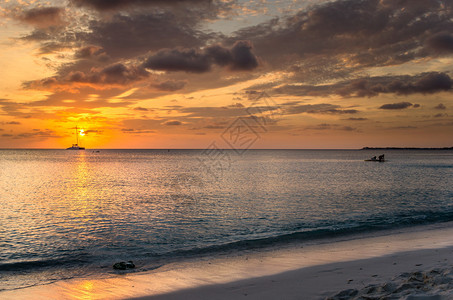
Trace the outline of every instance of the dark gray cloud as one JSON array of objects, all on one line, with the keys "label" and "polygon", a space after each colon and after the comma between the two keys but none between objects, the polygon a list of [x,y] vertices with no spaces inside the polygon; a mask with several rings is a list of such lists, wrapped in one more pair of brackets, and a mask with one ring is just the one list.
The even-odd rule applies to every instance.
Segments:
[{"label": "dark gray cloud", "polygon": [[361,97],[365,96],[369,97],[376,96],[382,93],[394,93],[400,95],[406,95],[418,93],[425,94],[431,94],[444,91],[451,91],[452,87],[452,80],[447,74],[443,73],[431,72],[413,76],[396,76],[378,77],[367,79],[356,80],[339,90],[339,94],[346,96],[350,96],[354,94]]},{"label": "dark gray cloud", "polygon": [[38,42],[40,45],[38,53],[40,55],[52,54],[57,53],[61,51],[67,50],[71,50],[74,45],[74,41],[71,41],[71,36],[66,37],[66,41],[63,37],[65,33],[64,27],[58,28],[54,27],[50,27],[46,29],[39,29],[35,30],[29,34],[21,37],[22,40],[27,41]]},{"label": "dark gray cloud", "polygon": [[[172,92],[183,88],[187,91],[235,83],[224,77],[221,67],[231,70],[255,70],[259,64],[261,68],[254,72],[237,72],[243,76],[255,76],[260,71],[286,70],[292,72],[293,77],[277,83],[267,83],[270,90],[275,85],[274,93],[302,96],[319,96],[340,95],[344,97],[369,97],[392,93],[397,95],[428,94],[452,90],[452,79],[445,73],[427,73],[410,76],[363,77],[369,67],[396,65],[421,58],[450,54],[453,28],[452,1],[426,0],[422,1],[356,0],[331,1],[300,11],[289,17],[271,20],[253,27],[244,28],[228,36],[206,30],[206,21],[214,18],[223,8],[221,1],[199,0],[164,1],[160,0],[70,0],[75,6],[92,8],[107,13],[94,13],[90,10],[82,9],[76,11],[85,15],[84,23],[77,24],[82,30],[74,27],[64,31],[53,31],[48,28],[39,27],[24,38],[42,43],[42,53],[50,53],[62,50],[69,46],[78,48],[75,54],[76,61],[72,64],[64,64],[58,69],[56,76],[24,84],[30,88],[57,88],[70,85],[87,87],[108,88],[109,84],[117,88],[144,81],[151,76],[142,66],[157,70],[200,73],[186,80],[185,73],[172,73],[169,77],[153,78],[157,83],[145,83],[160,90]],[[309,106],[300,103],[287,106],[285,113],[355,114],[359,110],[335,106]],[[207,108],[179,109],[192,116],[238,116],[245,112],[229,108]],[[76,105],[62,103],[62,99],[77,98],[66,93],[58,93],[33,105]],[[110,104],[103,99],[87,103],[77,102],[81,107],[107,105],[138,105],[133,102]],[[149,88],[141,95],[143,99],[162,94]],[[44,11],[35,10],[29,20],[43,20]],[[252,97],[260,92],[250,91],[245,95]],[[61,16],[64,11],[59,11],[54,16]],[[332,78],[338,81],[332,84]],[[117,90],[117,95],[123,91]]]},{"label": "dark gray cloud", "polygon": [[157,132],[153,130],[143,129],[137,129],[129,128],[125,128],[120,130],[123,131],[121,132],[128,134],[138,134],[136,135],[143,134],[155,133]]},{"label": "dark gray cloud", "polygon": [[444,104],[440,103],[438,105],[434,107],[435,109],[444,110],[446,109],[446,106]]},{"label": "dark gray cloud", "polygon": [[84,134],[88,136],[101,134],[104,131],[100,130],[87,130],[83,132],[85,133]]},{"label": "dark gray cloud", "polygon": [[102,51],[102,48],[94,46],[88,46],[81,48],[76,51],[75,56],[77,58],[89,58],[96,55]]},{"label": "dark gray cloud", "polygon": [[147,59],[145,63],[142,66],[146,68],[157,70],[174,71],[183,71],[197,73],[201,73],[209,71],[211,67],[211,62],[209,57],[204,54],[193,49],[170,49],[168,50],[162,50]]},{"label": "dark gray cloud", "polygon": [[324,103],[322,104],[308,104],[296,105],[288,106],[284,108],[284,114],[299,114],[303,113],[318,114],[354,114],[360,111],[353,109],[342,109],[340,106],[331,104]]},{"label": "dark gray cloud", "polygon": [[354,131],[358,129],[348,126],[342,126],[337,124],[333,124],[323,123],[321,124],[317,124],[319,125],[305,127],[305,130],[335,130],[350,131]]},{"label": "dark gray cloud", "polygon": [[453,35],[450,34],[445,32],[444,32],[436,34],[427,40],[427,45],[433,50],[439,52],[445,52],[449,53],[453,52]]},{"label": "dark gray cloud", "polygon": [[2,111],[2,115],[6,115],[11,116],[18,118],[23,118],[29,114],[22,112],[23,106],[23,104],[21,104],[9,99],[0,99],[0,107]]},{"label": "dark gray cloud", "polygon": [[9,122],[0,122],[0,124],[5,125],[19,125],[22,123],[15,121],[11,121]]},{"label": "dark gray cloud", "polygon": [[100,80],[104,83],[111,84],[127,84],[127,83],[139,80],[146,78],[149,74],[144,70],[140,68],[132,66],[126,66],[122,64],[118,63],[107,67],[103,69],[97,74],[95,73],[94,77],[94,81]]},{"label": "dark gray cloud", "polygon": [[398,102],[400,103],[385,104],[379,107],[381,109],[392,110],[396,110],[405,109],[410,107],[414,105],[413,104],[409,102]]},{"label": "dark gray cloud", "polygon": [[13,134],[13,138],[16,139],[21,139],[26,138],[24,139],[33,138],[60,138],[61,136],[57,134],[54,130],[46,129],[43,130],[39,129],[35,129],[31,132],[22,133],[14,135]]},{"label": "dark gray cloud", "polygon": [[248,41],[237,41],[231,49],[231,59],[225,65],[229,65],[232,70],[250,70],[255,69],[258,65],[258,61],[256,56],[252,52],[252,44]]},{"label": "dark gray cloud", "polygon": [[344,120],[355,121],[364,121],[369,119],[366,118],[360,118],[362,117],[357,118],[351,117],[352,118],[348,118]]},{"label": "dark gray cloud", "polygon": [[[275,106],[254,106],[246,109],[241,103],[222,107],[183,107],[179,106],[173,107],[169,107],[168,110],[179,112],[177,113],[187,114],[184,118],[190,119],[211,118],[215,120],[214,126],[226,124],[220,122],[221,118],[227,120],[240,117],[245,118],[250,118],[254,119],[258,118],[268,118],[262,114],[270,114],[277,113],[283,115],[290,115],[306,113],[311,114],[327,114],[336,115],[355,114],[360,112],[357,109],[343,108],[338,105],[329,104],[325,103],[321,104],[301,104],[296,103],[289,104],[282,108]],[[267,119],[265,123],[275,123],[276,120],[272,119]],[[220,127],[205,127],[211,129],[216,129]]]},{"label": "dark gray cloud", "polygon": [[188,114],[187,117],[195,117],[197,118],[202,117],[223,118],[245,116],[249,115],[245,109],[241,107],[232,108],[224,107],[182,107],[177,109],[179,112]]},{"label": "dark gray cloud", "polygon": [[419,127],[409,125],[407,126],[398,126],[386,128],[388,130],[393,130],[397,129],[396,130],[402,129],[406,130],[404,129],[416,129]]},{"label": "dark gray cloud", "polygon": [[[104,8],[110,11],[105,14],[96,14],[84,9],[75,11],[81,17],[75,22],[68,13],[70,23],[65,30],[54,31],[47,28],[38,28],[22,39],[39,42],[41,46],[40,54],[54,54],[63,50],[77,49],[74,55],[75,62],[49,66],[56,69],[56,76],[31,82],[25,82],[23,86],[27,88],[49,89],[58,94],[63,90],[88,85],[106,89],[113,88],[108,84],[121,85],[128,85],[146,78],[149,75],[136,64],[152,54],[164,49],[188,48],[201,49],[208,43],[212,44],[218,41],[221,35],[202,29],[205,20],[217,18],[217,14],[225,12],[231,4],[227,1],[187,1],[72,1],[78,6],[88,6],[92,4],[101,10]],[[227,68],[240,70],[250,68],[254,62],[247,60],[247,44],[239,44],[234,50],[234,59]],[[188,81],[175,73],[170,79],[152,78],[160,83],[154,85],[158,90],[171,92],[182,89]],[[191,86],[191,91],[203,88],[211,82],[221,86],[231,79],[221,82],[215,80],[222,76],[217,74],[206,80],[200,80]],[[141,98],[152,98],[162,93],[152,89],[140,93]],[[129,70],[116,70],[118,76],[108,71],[109,65],[124,66]],[[216,56],[217,61],[220,65],[220,56]],[[225,48],[230,52],[232,48]]]},{"label": "dark gray cloud", "polygon": [[341,129],[339,130],[349,131],[353,131],[357,130],[356,128],[349,126],[343,126],[339,128]]},{"label": "dark gray cloud", "polygon": [[440,113],[436,114],[432,117],[437,118],[444,117],[448,117],[448,114]]},{"label": "dark gray cloud", "polygon": [[[183,12],[176,12],[171,9],[145,10],[139,10],[125,14],[117,13],[105,18],[90,18],[87,14],[85,24],[69,24],[65,30],[51,26],[47,28],[39,28],[21,38],[25,40],[57,45],[68,47],[82,47],[82,52],[76,53],[81,57],[86,58],[87,51],[86,47],[95,47],[103,49],[106,55],[114,60],[135,58],[140,55],[144,55],[149,52],[154,52],[164,48],[185,47],[201,47],[210,39],[214,38],[215,34],[205,33],[199,29],[200,25],[211,13],[215,13],[217,9],[213,6],[208,5],[201,10],[188,9]],[[68,72],[67,68],[77,69],[77,65],[69,66],[65,65],[60,68],[60,73]],[[46,50],[41,53],[48,53]]]},{"label": "dark gray cloud", "polygon": [[78,59],[94,59],[103,62],[109,61],[109,57],[101,47],[93,46],[84,46],[86,47],[79,48],[75,53],[74,57]]},{"label": "dark gray cloud", "polygon": [[188,81],[180,80],[169,80],[155,84],[151,85],[154,87],[160,90],[165,91],[175,91],[183,89],[187,82]]},{"label": "dark gray cloud", "polygon": [[150,51],[157,51],[163,48],[188,47],[201,47],[211,36],[196,29],[203,18],[190,12],[185,16],[179,16],[167,11],[162,12],[152,12],[141,14],[125,15],[117,14],[106,20],[102,19],[93,21],[90,24],[89,33],[80,33],[78,38],[82,40],[87,44],[101,47],[110,56],[114,58],[129,58],[144,54]]},{"label": "dark gray cloud", "polygon": [[432,72],[428,73],[424,73],[412,76],[391,76],[369,77],[352,80],[348,80],[328,85],[286,85],[273,89],[275,93],[303,96],[326,96],[335,94],[345,97],[374,97],[382,94],[393,93],[399,95],[407,95],[419,93],[424,94],[432,94],[447,91],[452,91],[453,83],[452,79],[445,73]]},{"label": "dark gray cloud", "polygon": [[93,69],[89,72],[85,73],[80,71],[71,72],[63,77],[54,77],[46,78],[41,80],[25,82],[23,87],[28,88],[41,89],[56,88],[67,85],[79,84],[100,85],[100,86],[107,85],[127,85],[131,83],[145,79],[149,76],[149,73],[145,70],[139,67],[132,66],[128,66],[118,63],[106,67],[102,69]]},{"label": "dark gray cloud", "polygon": [[349,74],[369,67],[395,65],[401,64],[416,59],[434,55],[432,49],[450,49],[450,37],[444,33],[453,31],[453,3],[449,1],[428,0],[424,1],[408,1],[347,0],[343,1],[332,1],[309,8],[285,19],[271,21],[237,31],[229,40],[242,39],[251,41],[254,45],[258,56],[263,58],[274,67],[290,69],[296,73],[300,80],[306,82],[315,77],[317,81],[343,77]]},{"label": "dark gray cloud", "polygon": [[184,124],[180,121],[176,120],[171,120],[164,122],[163,125],[172,126],[178,126]]},{"label": "dark gray cloud", "polygon": [[21,38],[24,40],[29,41],[39,41],[37,42],[43,41],[47,41],[52,39],[52,35],[48,32],[44,30],[38,29],[31,32],[31,33]]},{"label": "dark gray cloud", "polygon": [[432,72],[427,74],[422,77],[416,82],[413,84],[408,86],[408,93],[413,93],[414,91],[419,93],[426,94],[435,93],[441,91],[450,91],[452,88],[453,81],[447,74],[443,73]]},{"label": "dark gray cloud", "polygon": [[172,0],[170,1],[166,0],[71,0],[71,2],[78,6],[90,7],[101,11],[106,10],[118,9],[123,8],[141,6],[173,6],[183,4],[189,5],[200,4],[209,4],[213,2],[212,0]]},{"label": "dark gray cloud", "polygon": [[224,125],[211,125],[213,124],[205,126],[202,128],[211,129],[223,129],[227,127]]},{"label": "dark gray cloud", "polygon": [[22,21],[26,23],[30,24],[39,28],[46,28],[52,26],[60,26],[64,24],[63,13],[64,15],[64,9],[60,7],[38,7],[23,11],[17,18]]},{"label": "dark gray cloud", "polygon": [[[247,90],[245,91],[245,95],[247,98],[247,99],[252,101],[258,98],[262,93],[261,91],[256,91],[258,90],[250,89],[252,90]],[[254,88],[256,87],[252,87],[250,88]]]},{"label": "dark gray cloud", "polygon": [[139,107],[134,107],[133,110],[142,111],[148,111],[148,109],[147,108]]},{"label": "dark gray cloud", "polygon": [[247,41],[237,41],[230,50],[219,45],[211,46],[201,51],[194,49],[168,49],[162,50],[151,56],[143,63],[142,67],[156,70],[173,71],[182,71],[196,73],[203,73],[211,70],[212,65],[226,66],[233,70],[252,70],[258,66],[258,61],[256,57],[252,52],[252,45]]},{"label": "dark gray cloud", "polygon": [[227,107],[232,108],[241,108],[246,107],[241,103],[238,102],[233,104],[227,106]]}]

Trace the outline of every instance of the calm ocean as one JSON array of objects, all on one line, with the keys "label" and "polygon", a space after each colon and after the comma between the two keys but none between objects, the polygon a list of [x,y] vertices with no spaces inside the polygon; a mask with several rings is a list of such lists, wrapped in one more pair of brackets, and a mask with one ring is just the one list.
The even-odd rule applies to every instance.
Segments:
[{"label": "calm ocean", "polygon": [[[251,249],[258,249],[271,245],[318,239],[363,232],[453,220],[453,151],[391,150],[382,151],[364,150],[248,150],[240,156],[233,151],[171,150],[110,150],[92,151],[38,150],[0,150],[0,290],[17,288],[69,278],[111,272],[113,263],[124,260],[133,260],[141,271],[179,259]],[[387,162],[364,162],[366,158],[384,153]]]}]

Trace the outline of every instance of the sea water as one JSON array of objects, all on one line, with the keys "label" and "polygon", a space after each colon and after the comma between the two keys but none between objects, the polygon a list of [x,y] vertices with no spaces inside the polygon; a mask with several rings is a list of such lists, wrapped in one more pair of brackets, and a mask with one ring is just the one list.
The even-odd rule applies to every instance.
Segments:
[{"label": "sea water", "polygon": [[[113,272],[112,266],[115,262],[133,260],[139,270],[146,270],[174,260],[262,248],[283,243],[314,241],[343,235],[453,220],[453,151],[430,150],[253,150],[237,153],[233,150],[94,150],[76,151],[54,150],[0,150],[0,290],[8,290],[70,278]],[[363,159],[385,153],[386,162],[367,162]]]}]

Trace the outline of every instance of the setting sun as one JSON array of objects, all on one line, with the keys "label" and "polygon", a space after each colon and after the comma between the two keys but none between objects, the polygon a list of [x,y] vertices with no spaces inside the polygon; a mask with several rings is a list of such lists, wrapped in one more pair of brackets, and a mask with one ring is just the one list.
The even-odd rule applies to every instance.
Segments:
[{"label": "setting sun", "polygon": [[[430,147],[451,146],[451,133],[453,129],[452,66],[452,34],[446,30],[453,22],[445,3],[429,1],[408,5],[403,1],[330,1],[326,0],[236,1],[205,0],[168,2],[162,1],[96,1],[80,0],[56,1],[11,1],[0,2],[0,61],[5,79],[0,84],[0,148],[66,148],[74,139],[74,125],[79,124],[87,128],[77,136],[83,136],[87,148],[204,148],[222,137],[233,123],[257,118],[252,110],[279,116],[266,124],[265,133],[249,148],[360,148],[365,146]],[[273,105],[256,106],[256,100],[263,92],[271,98]],[[369,12],[375,12],[381,18],[370,18]],[[229,149],[228,142],[218,146]],[[410,28],[401,27],[401,23],[410,24]]]},{"label": "setting sun", "polygon": [[453,33],[453,0],[0,0],[0,279],[0,299],[244,299],[356,299],[360,298],[441,299],[453,296]]}]

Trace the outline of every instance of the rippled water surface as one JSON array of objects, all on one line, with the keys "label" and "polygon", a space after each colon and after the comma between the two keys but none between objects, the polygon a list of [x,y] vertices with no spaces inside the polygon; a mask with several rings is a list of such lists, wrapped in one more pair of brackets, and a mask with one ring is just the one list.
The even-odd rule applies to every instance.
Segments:
[{"label": "rippled water surface", "polygon": [[88,151],[42,150],[0,150],[0,289],[9,289],[110,270],[113,263],[122,260],[133,260],[143,266],[189,256],[263,246],[284,241],[311,239],[321,236],[409,225],[453,220],[453,151],[387,150],[385,163],[365,162],[364,159],[382,153],[376,151],[292,150],[250,150],[240,156],[231,151],[220,153],[207,153],[200,150],[115,150]]}]

